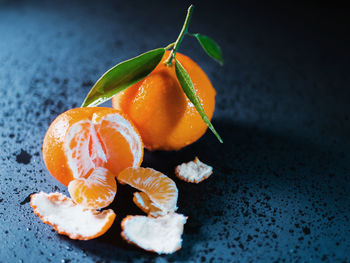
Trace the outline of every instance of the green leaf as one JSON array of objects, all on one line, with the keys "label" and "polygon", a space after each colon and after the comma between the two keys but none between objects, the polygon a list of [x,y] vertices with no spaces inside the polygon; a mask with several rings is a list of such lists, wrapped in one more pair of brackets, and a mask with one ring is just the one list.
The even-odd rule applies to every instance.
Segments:
[{"label": "green leaf", "polygon": [[216,131],[206,114],[195,91],[192,81],[184,68],[179,61],[175,59],[175,71],[180,84],[185,94],[195,107],[202,118],[203,120],[221,143],[223,143],[223,142],[220,136]]},{"label": "green leaf", "polygon": [[159,64],[165,52],[165,48],[159,48],[154,50],[149,51],[138,56],[120,63],[109,70],[97,81],[88,94],[83,103],[82,107],[92,106],[96,106],[110,99],[115,95],[141,80],[153,71],[155,67]]},{"label": "green leaf", "polygon": [[222,66],[224,63],[220,46],[212,39],[210,37],[197,33],[195,34],[188,34],[191,36],[195,37],[198,41],[206,53],[212,58],[216,61]]}]

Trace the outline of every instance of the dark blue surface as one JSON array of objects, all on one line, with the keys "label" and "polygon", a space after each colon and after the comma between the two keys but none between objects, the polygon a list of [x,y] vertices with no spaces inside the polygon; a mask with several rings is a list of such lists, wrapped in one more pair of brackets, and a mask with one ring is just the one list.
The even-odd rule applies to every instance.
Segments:
[{"label": "dark blue surface", "polygon": [[[30,193],[41,191],[68,191],[49,175],[43,163],[41,153],[42,139],[49,125],[58,114],[70,108],[79,106],[92,85],[105,70],[121,61],[153,48],[166,45],[175,40],[182,23],[188,3],[174,1],[170,4],[142,1],[132,7],[125,2],[73,3],[69,1],[45,2],[0,1],[0,169],[0,262],[114,262],[118,261],[153,262],[350,262],[350,196],[350,119],[349,42],[344,9],[327,6],[237,3],[230,6],[223,3],[213,6],[208,2],[197,3],[189,31],[211,35],[222,47],[226,64],[222,68],[209,59],[194,40],[186,39],[179,50],[196,60],[208,74],[217,90],[217,105],[213,122],[225,141],[222,146],[209,131],[199,142],[178,152],[145,152],[144,166],[151,166],[167,174],[175,180],[179,189],[179,212],[189,216],[183,237],[183,248],[172,256],[158,256],[126,244],[120,237],[120,220],[128,214],[142,214],[132,203],[132,189],[126,186],[118,186],[117,198],[112,207],[117,213],[116,222],[106,235],[93,241],[75,241],[59,235],[35,216],[28,202]],[[214,167],[214,174],[206,181],[198,185],[185,183],[174,178],[173,169],[179,163],[193,159],[196,155]]]}]

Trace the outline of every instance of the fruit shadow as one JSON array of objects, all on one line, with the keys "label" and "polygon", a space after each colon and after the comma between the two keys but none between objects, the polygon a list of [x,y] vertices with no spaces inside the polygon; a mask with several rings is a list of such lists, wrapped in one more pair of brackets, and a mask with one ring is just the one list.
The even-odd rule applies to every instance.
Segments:
[{"label": "fruit shadow", "polygon": [[[94,255],[106,259],[117,259],[123,261],[131,261],[135,258],[148,262],[156,261],[159,256],[166,261],[187,261],[193,258],[197,251],[205,253],[212,239],[222,238],[222,226],[233,218],[227,218],[228,212],[239,217],[242,207],[234,205],[235,201],[228,201],[228,196],[239,201],[245,193],[241,185],[251,185],[250,191],[258,193],[264,190],[266,182],[279,185],[282,190],[292,180],[307,184],[311,181],[328,179],[327,171],[320,165],[320,161],[336,166],[338,161],[329,154],[329,149],[325,146],[304,138],[265,131],[255,127],[232,123],[230,120],[221,119],[213,123],[224,140],[224,144],[220,144],[209,131],[197,142],[179,151],[174,152],[146,151],[142,166],[151,167],[162,172],[172,178],[176,183],[179,189],[178,212],[188,216],[188,221],[185,226],[182,249],[171,255],[160,256],[156,254],[144,251],[128,244],[120,237],[121,230],[120,223],[125,216],[143,214],[132,201],[134,189],[118,184],[118,191],[117,196],[111,207],[116,212],[117,217],[112,227],[104,236],[89,242],[68,241]],[[193,160],[196,155],[200,160],[214,167],[214,174],[203,182],[198,184],[192,184],[184,182],[175,177],[174,172],[176,165]],[[311,178],[304,178],[305,174],[285,171],[299,165],[301,170],[313,171]],[[342,160],[340,166],[344,166],[347,160]],[[280,176],[281,172],[286,175]]]}]

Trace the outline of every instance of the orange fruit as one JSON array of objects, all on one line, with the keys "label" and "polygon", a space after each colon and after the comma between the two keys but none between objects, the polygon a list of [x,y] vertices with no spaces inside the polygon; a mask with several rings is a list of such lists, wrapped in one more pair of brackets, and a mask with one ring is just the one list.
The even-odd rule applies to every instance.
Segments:
[{"label": "orange fruit", "polygon": [[[177,207],[178,191],[175,182],[168,177],[161,173],[153,169],[149,168],[144,168],[140,167],[134,168],[130,167],[122,171],[117,177],[118,181],[122,184],[128,184],[133,187],[145,193],[151,202],[147,202],[147,206],[151,205],[161,210],[162,214],[176,211]],[[160,211],[154,211],[159,214]]]},{"label": "orange fruit", "polygon": [[143,156],[143,145],[138,132],[131,123],[123,114],[112,108],[94,107],[87,108],[77,108],[66,111],[57,117],[50,126],[45,136],[43,144],[43,159],[50,173],[59,181],[66,186],[74,179],[83,178],[87,178],[96,167],[104,167],[115,175],[127,167],[138,166],[141,164]]},{"label": "orange fruit", "polygon": [[51,193],[49,194],[42,192],[31,195],[31,200],[30,204],[33,209],[35,214],[45,223],[50,225],[60,234],[69,236],[72,239],[88,240],[103,235],[112,225],[116,216],[114,212],[110,209],[100,212],[82,207],[71,200],[71,199],[60,193]]},{"label": "orange fruit", "polygon": [[[112,101],[113,107],[125,113],[133,122],[139,131],[146,148],[150,150],[178,150],[196,141],[205,133],[207,126],[202,119],[194,106],[185,95],[177,79],[174,65],[168,66],[163,63],[171,53],[167,50],[161,62],[152,73],[139,82],[114,96]],[[193,83],[197,95],[209,119],[212,117],[215,105],[215,98],[216,92],[204,71],[190,58],[180,53],[176,53],[176,58],[183,66],[189,75]]]}]

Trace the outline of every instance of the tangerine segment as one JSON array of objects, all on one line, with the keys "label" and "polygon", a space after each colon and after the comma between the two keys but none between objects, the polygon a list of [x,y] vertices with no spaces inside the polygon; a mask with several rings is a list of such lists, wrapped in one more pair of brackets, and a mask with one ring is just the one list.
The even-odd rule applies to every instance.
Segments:
[{"label": "tangerine segment", "polygon": [[103,235],[112,225],[116,216],[114,212],[110,209],[100,212],[84,208],[81,206],[76,204],[68,197],[58,192],[49,194],[42,192],[41,192],[31,195],[31,201],[30,203],[35,213],[43,222],[52,226],[59,234],[66,235],[72,239],[88,240]]},{"label": "tangerine segment", "polygon": [[[128,115],[138,129],[141,135],[146,148],[150,150],[178,150],[196,141],[205,133],[207,126],[202,119],[194,106],[186,96],[182,89],[180,84],[177,79],[174,65],[168,66],[163,63],[168,57],[170,51],[166,51],[161,62],[158,65],[149,75],[139,82],[114,96],[112,100],[113,107]],[[212,117],[215,106],[215,98],[216,92],[208,77],[198,64],[188,57],[180,53],[176,53],[176,58],[183,66],[188,73],[192,81],[197,95],[209,119]]]},{"label": "tangerine segment", "polygon": [[121,115],[117,114],[110,114],[99,117],[96,116],[96,118],[94,121],[100,123],[97,127],[97,132],[100,136],[102,144],[106,146],[105,148],[105,152],[107,156],[107,165],[106,167],[116,175],[126,168],[125,165],[121,166],[120,163],[129,163],[129,155],[125,151],[121,151],[121,149],[128,149],[128,151],[131,151],[133,158],[131,166],[135,167],[140,166],[143,156],[143,147],[140,136],[137,131],[128,120]]},{"label": "tangerine segment", "polygon": [[43,144],[43,159],[50,173],[59,181],[66,186],[75,178],[79,178],[86,175],[90,170],[100,166],[105,167],[113,173],[116,174],[127,167],[140,165],[143,157],[143,145],[140,137],[137,131],[124,115],[114,109],[99,107],[90,107],[86,108],[77,108],[66,111],[57,117],[50,126],[45,136]]},{"label": "tangerine segment", "polygon": [[99,167],[91,171],[87,178],[81,178],[75,179],[70,182],[68,186],[68,190],[70,194],[72,199],[78,204],[84,206],[82,207],[97,209],[106,207],[113,202],[114,198],[116,194],[117,188],[115,177],[112,173],[105,168]]},{"label": "tangerine segment", "polygon": [[139,167],[135,168],[129,167],[122,171],[117,177],[118,181],[123,184],[128,184],[133,187],[145,193],[149,198],[154,206],[161,210],[165,213],[172,212],[176,211],[177,207],[178,191],[175,182],[168,177],[161,173],[153,169],[149,168],[145,168]]},{"label": "tangerine segment", "polygon": [[[92,155],[92,151],[96,152],[100,152],[100,156],[104,155],[104,154],[97,150],[99,143],[96,142],[96,134],[94,137],[91,133],[95,130],[90,121],[88,120],[82,120],[72,125],[69,129],[67,133],[65,143],[65,147],[68,164],[71,169],[73,173],[74,178],[79,178],[80,176],[84,176],[95,167],[94,163],[102,157]],[[105,163],[106,161],[105,155],[104,158]]]},{"label": "tangerine segment", "polygon": [[133,201],[143,212],[151,216],[156,217],[163,215],[165,215],[164,211],[163,211],[154,205],[153,203],[145,193],[141,192],[135,192],[134,194]]},{"label": "tangerine segment", "polygon": [[182,240],[181,236],[182,236],[185,222],[186,224],[187,217],[176,213],[172,213],[161,217],[155,218],[143,216],[128,216],[122,220],[121,226],[123,231],[122,230],[121,236],[128,242],[136,245],[148,251],[151,251],[160,254],[169,254],[175,252],[181,248]]}]

